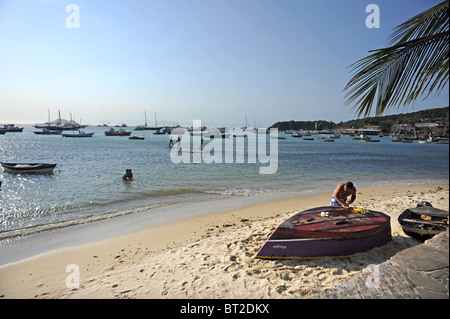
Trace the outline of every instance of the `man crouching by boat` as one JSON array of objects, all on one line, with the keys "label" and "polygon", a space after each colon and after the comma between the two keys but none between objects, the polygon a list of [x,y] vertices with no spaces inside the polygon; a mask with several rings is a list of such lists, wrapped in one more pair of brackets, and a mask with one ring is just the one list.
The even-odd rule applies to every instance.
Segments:
[{"label": "man crouching by boat", "polygon": [[130,169],[126,169],[126,173],[122,176],[122,180],[127,181],[131,181],[133,177],[132,170]]},{"label": "man crouching by boat", "polygon": [[[341,207],[348,208],[350,204],[351,204],[355,201],[356,197],[356,189],[351,181],[346,183],[342,183],[338,185],[333,194],[332,197],[330,205],[331,206]],[[350,200],[348,202],[348,196],[351,196]]]}]

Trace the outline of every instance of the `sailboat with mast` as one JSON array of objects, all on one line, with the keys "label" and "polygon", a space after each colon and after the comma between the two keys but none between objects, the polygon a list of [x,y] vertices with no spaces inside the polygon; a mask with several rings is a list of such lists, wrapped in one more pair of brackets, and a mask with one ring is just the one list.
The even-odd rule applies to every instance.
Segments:
[{"label": "sailboat with mast", "polygon": [[155,114],[155,126],[148,126],[147,122],[147,118],[146,111],[145,112],[145,125],[139,125],[133,130],[153,130],[157,131],[163,128],[162,126],[158,126],[157,124],[156,111]]},{"label": "sailboat with mast", "polygon": [[146,130],[152,130],[157,131],[163,128],[162,126],[158,126],[157,122],[156,111],[155,114],[155,126],[147,126],[147,122],[146,120],[146,124],[144,128]]},{"label": "sailboat with mast", "polygon": [[156,111],[155,114],[155,126],[148,126],[147,122],[147,118],[146,111],[144,111],[145,117],[145,124],[143,125],[137,125],[135,129],[134,129],[135,131],[148,130],[153,130],[157,131],[161,129],[163,127],[161,126],[157,126]]}]

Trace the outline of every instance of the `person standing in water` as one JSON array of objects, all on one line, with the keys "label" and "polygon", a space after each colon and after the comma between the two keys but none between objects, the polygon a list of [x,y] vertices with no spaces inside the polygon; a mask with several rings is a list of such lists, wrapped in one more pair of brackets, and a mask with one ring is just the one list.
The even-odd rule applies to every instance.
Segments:
[{"label": "person standing in water", "polygon": [[133,174],[131,169],[126,169],[126,173],[122,176],[122,180],[127,181],[131,181],[133,178]]}]

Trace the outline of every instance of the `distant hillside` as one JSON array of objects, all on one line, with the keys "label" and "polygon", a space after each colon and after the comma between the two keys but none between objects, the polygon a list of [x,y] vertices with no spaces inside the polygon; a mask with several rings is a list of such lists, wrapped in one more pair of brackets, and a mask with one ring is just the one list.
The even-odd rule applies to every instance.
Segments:
[{"label": "distant hillside", "polygon": [[449,106],[446,107],[437,108],[409,113],[400,114],[375,117],[370,117],[337,123],[322,120],[316,121],[286,121],[278,122],[272,125],[271,128],[277,128],[282,131],[291,129],[296,130],[322,130],[353,128],[361,128],[367,125],[373,125],[380,126],[383,132],[389,132],[392,125],[397,124],[409,124],[413,125],[416,123],[449,123]]}]

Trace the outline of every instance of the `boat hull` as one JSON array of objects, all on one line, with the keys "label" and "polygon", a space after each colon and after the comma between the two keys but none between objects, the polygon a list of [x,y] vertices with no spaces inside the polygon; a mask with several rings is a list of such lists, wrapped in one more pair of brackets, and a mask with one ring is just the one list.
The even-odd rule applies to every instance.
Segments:
[{"label": "boat hull", "polygon": [[13,173],[30,173],[45,174],[52,173],[57,164],[34,163],[1,163],[1,164],[6,172]]},{"label": "boat hull", "polygon": [[431,207],[417,207],[415,208],[407,209],[398,216],[398,221],[406,235],[423,240],[430,238],[442,232],[449,230],[448,220],[449,218],[449,212]]},{"label": "boat hull", "polygon": [[94,134],[94,132],[90,133],[82,133],[64,134],[66,133],[60,134],[64,137],[92,137]]},{"label": "boat hull", "polygon": [[319,207],[295,215],[281,224],[274,232],[257,253],[256,257],[263,259],[311,259],[331,257],[338,258],[344,258],[357,253],[364,252],[373,248],[382,246],[391,241],[390,217],[379,212],[361,210],[365,213],[360,213],[351,208],[347,209],[339,207]]},{"label": "boat hull", "polygon": [[387,227],[380,232],[374,235],[365,238],[353,239],[303,239],[281,240],[268,240],[263,246],[257,254],[256,258],[267,259],[319,259],[328,257],[337,258],[347,258],[354,254],[364,252],[377,247],[381,247],[392,240],[390,227]]},{"label": "boat hull", "polygon": [[130,136],[132,132],[130,131],[125,131],[121,132],[115,131],[107,131],[103,133],[107,136]]}]

